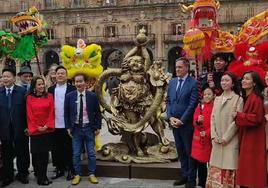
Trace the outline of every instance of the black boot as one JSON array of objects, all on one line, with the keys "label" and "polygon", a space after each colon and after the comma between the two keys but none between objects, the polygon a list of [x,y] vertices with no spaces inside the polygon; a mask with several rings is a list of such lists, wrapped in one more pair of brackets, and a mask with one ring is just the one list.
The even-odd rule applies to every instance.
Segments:
[{"label": "black boot", "polygon": [[67,173],[67,175],[66,180],[69,181],[73,179],[74,178],[74,174],[73,174],[72,170],[68,170]]}]

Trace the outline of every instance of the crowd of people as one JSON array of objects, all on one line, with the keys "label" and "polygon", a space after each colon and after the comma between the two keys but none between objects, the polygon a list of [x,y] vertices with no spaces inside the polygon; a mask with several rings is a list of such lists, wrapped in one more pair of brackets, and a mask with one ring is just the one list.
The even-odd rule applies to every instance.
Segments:
[{"label": "crowd of people", "polygon": [[[66,179],[71,181],[71,185],[78,185],[81,179],[81,172],[80,165],[81,155],[85,144],[88,157],[88,178],[91,183],[96,184],[98,180],[95,175],[96,164],[95,147],[95,135],[99,134],[101,126],[101,116],[100,109],[96,93],[89,91],[88,78],[82,74],[77,74],[73,79],[73,85],[67,81],[67,71],[65,67],[61,66],[51,66],[47,74],[47,79],[43,76],[34,76],[30,68],[26,66],[21,68],[17,75],[20,79],[16,84],[16,72],[12,69],[8,68],[4,68],[2,72],[0,92],[0,122],[1,155],[3,162],[3,167],[2,188],[12,183],[15,179],[24,184],[28,184],[29,167],[31,162],[38,185],[46,186],[53,182],[47,176],[47,169],[49,158],[49,152],[52,152],[52,160],[55,167],[55,173],[51,179],[55,179],[67,175]],[[14,177],[14,165],[13,161],[16,156],[17,173]]]},{"label": "crowd of people", "polygon": [[[264,88],[264,84],[257,73],[253,71],[245,72],[240,80],[226,69],[228,63],[226,57],[217,53],[214,57],[214,71],[205,75],[199,84],[202,84],[202,100],[199,100],[198,81],[189,74],[190,68],[189,60],[183,57],[178,59],[175,64],[176,76],[169,83],[167,93],[167,116],[173,132],[176,147],[181,165],[181,177],[174,182],[174,186],[185,184],[185,188],[193,188],[197,185],[201,187],[212,188],[230,187],[265,188],[267,184],[267,141],[265,128],[268,124],[268,87]],[[12,183],[15,179],[24,184],[29,183],[28,179],[30,162],[31,161],[38,185],[48,185],[53,182],[47,176],[47,169],[49,157],[51,151],[53,164],[56,168],[55,173],[51,179],[56,179],[65,175],[72,185],[78,185],[81,180],[81,169],[80,165],[81,155],[85,147],[88,158],[88,180],[94,184],[98,183],[95,173],[96,167],[95,136],[99,134],[101,127],[101,113],[97,97],[92,88],[92,80],[82,74],[76,74],[71,84],[67,81],[68,72],[64,66],[52,65],[47,73],[47,77],[41,76],[34,76],[29,66],[23,67],[17,75],[20,79],[16,83],[16,72],[9,68],[3,68],[0,83],[0,127],[1,153],[3,164],[3,177],[2,186],[6,186]],[[13,160],[16,156],[17,173],[14,177]],[[268,71],[264,82],[268,85]]]},{"label": "crowd of people", "polygon": [[[266,132],[268,107],[268,88],[264,88],[264,84],[257,72],[251,71],[245,72],[241,79],[226,70],[228,63],[225,54],[215,54],[214,58],[214,71],[205,75],[201,81],[194,80],[189,74],[190,64],[188,59],[184,58],[177,59],[175,65],[176,77],[171,80],[168,87],[167,96],[167,115],[173,130],[177,151],[180,157],[182,176],[174,182],[174,186],[185,184],[185,188],[193,188],[197,185],[201,187],[212,188],[233,188],[237,187],[246,188],[265,188],[267,185],[267,141]],[[199,100],[198,84],[202,85],[202,101]],[[265,80],[268,86],[268,71]],[[198,175],[198,184],[196,181]]]}]

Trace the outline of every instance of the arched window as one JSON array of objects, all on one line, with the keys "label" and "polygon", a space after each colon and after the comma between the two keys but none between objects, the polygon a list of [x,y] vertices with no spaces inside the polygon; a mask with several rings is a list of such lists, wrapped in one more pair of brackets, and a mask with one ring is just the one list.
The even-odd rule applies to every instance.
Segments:
[{"label": "arched window", "polygon": [[21,11],[25,11],[28,10],[28,3],[24,1],[21,1],[20,3],[20,7]]},{"label": "arched window", "polygon": [[106,26],[105,29],[105,37],[112,38],[110,37],[115,37],[116,35],[116,27],[114,26]]},{"label": "arched window", "polygon": [[74,30],[73,37],[76,38],[85,38],[86,36],[86,29],[83,27],[75,27]]},{"label": "arched window", "polygon": [[47,8],[52,8],[54,3],[53,0],[44,0],[44,7]]},{"label": "arched window", "polygon": [[96,36],[100,36],[100,27],[98,25],[96,28]]},{"label": "arched window", "polygon": [[116,6],[116,0],[104,0],[103,3],[104,6]]},{"label": "arched window", "polygon": [[82,0],[73,0],[73,7],[81,7],[82,5]]},{"label": "arched window", "polygon": [[127,35],[127,29],[125,25],[123,25],[121,31],[122,35]]},{"label": "arched window", "polygon": [[55,39],[55,30],[53,29],[47,29],[48,39],[51,40]]},{"label": "arched window", "polygon": [[136,28],[136,34],[138,34],[141,28],[142,30],[142,28],[145,29],[146,32],[145,33],[147,36],[149,32],[149,28],[147,24],[138,24]]}]

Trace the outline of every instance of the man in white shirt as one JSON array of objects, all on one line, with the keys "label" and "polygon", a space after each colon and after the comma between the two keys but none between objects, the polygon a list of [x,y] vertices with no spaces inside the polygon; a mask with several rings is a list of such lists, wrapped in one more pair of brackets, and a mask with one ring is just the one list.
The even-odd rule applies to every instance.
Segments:
[{"label": "man in white shirt", "polygon": [[72,142],[71,138],[68,133],[65,125],[64,114],[64,103],[66,94],[76,89],[75,87],[67,83],[67,72],[66,68],[62,66],[58,66],[56,69],[56,84],[47,89],[48,91],[53,94],[54,98],[55,110],[55,131],[53,134],[53,145],[52,156],[56,167],[56,171],[52,179],[56,179],[59,177],[64,176],[64,171],[67,170],[67,180],[71,180],[73,177],[72,153]]}]

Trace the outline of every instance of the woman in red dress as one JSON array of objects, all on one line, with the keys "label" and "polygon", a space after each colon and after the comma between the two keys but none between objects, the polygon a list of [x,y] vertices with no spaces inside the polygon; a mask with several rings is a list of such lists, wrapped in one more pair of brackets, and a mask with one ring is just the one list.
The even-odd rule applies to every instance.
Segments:
[{"label": "woman in red dress", "polygon": [[259,76],[256,72],[250,71],[243,74],[242,85],[242,93],[244,98],[245,104],[242,112],[237,112],[236,119],[236,124],[239,129],[239,133],[240,149],[238,165],[237,174],[237,183],[240,187],[257,188],[266,188],[266,164],[265,123],[263,103],[262,94],[262,89],[263,89],[261,80]]},{"label": "woman in red dress", "polygon": [[267,70],[265,78],[265,82],[267,87],[265,88],[263,92],[264,100],[265,117],[266,122],[265,126],[266,140],[266,161],[267,159],[266,163],[267,173],[268,171],[268,72]]},{"label": "woman in red dress", "polygon": [[193,167],[198,174],[198,182],[199,180],[198,186],[205,187],[207,176],[207,164],[209,161],[211,153],[212,146],[211,141],[211,134],[210,123],[212,111],[213,107],[214,93],[212,88],[207,87],[203,92],[203,103],[201,106],[202,110],[202,114],[199,106],[197,107],[195,111],[193,120],[194,130],[192,145],[191,158]]},{"label": "woman in red dress", "polygon": [[50,133],[54,131],[55,123],[54,105],[53,98],[52,94],[47,93],[45,89],[45,80],[41,77],[38,76],[33,78],[27,98],[26,103],[27,109],[27,113],[28,129],[30,137],[30,143],[34,169],[37,177],[37,183],[40,185],[48,185],[52,182],[47,178],[47,169],[49,153],[51,149],[51,137]]}]

